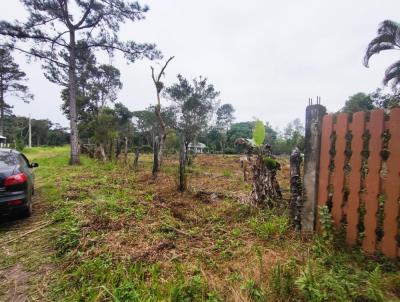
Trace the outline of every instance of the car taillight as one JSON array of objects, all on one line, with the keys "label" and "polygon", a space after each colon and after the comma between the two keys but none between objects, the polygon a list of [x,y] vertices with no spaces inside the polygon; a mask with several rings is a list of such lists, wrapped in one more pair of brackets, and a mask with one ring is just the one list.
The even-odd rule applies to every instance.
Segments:
[{"label": "car taillight", "polygon": [[27,178],[25,174],[21,173],[14,175],[12,175],[6,178],[4,182],[4,186],[11,186],[25,183],[27,180]]},{"label": "car taillight", "polygon": [[14,201],[10,201],[9,200],[8,205],[13,206],[17,206],[22,204],[24,202],[21,200],[12,200]]}]

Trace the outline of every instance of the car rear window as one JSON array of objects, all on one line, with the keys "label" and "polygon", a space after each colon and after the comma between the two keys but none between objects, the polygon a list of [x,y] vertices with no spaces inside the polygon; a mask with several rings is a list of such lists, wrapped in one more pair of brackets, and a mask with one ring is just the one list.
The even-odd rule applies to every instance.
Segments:
[{"label": "car rear window", "polygon": [[17,156],[14,154],[10,152],[0,152],[0,167],[5,167],[17,165]]}]

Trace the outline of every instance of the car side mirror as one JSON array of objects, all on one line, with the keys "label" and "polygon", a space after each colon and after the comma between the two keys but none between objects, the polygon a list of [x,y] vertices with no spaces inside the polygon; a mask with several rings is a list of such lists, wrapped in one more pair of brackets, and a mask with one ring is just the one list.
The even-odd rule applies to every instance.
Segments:
[{"label": "car side mirror", "polygon": [[39,164],[37,163],[32,163],[28,166],[31,168],[35,168],[39,167]]}]

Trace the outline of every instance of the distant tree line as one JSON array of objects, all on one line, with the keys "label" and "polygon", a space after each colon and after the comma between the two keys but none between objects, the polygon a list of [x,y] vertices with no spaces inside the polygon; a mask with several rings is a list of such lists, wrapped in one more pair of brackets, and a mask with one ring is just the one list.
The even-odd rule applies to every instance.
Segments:
[{"label": "distant tree line", "polygon": [[[69,144],[69,133],[67,128],[63,127],[59,124],[53,123],[49,120],[45,119],[31,119],[32,146],[36,147],[39,146],[60,146]],[[15,149],[22,150],[29,144],[29,118],[11,114],[4,117],[4,133],[10,147]]]}]

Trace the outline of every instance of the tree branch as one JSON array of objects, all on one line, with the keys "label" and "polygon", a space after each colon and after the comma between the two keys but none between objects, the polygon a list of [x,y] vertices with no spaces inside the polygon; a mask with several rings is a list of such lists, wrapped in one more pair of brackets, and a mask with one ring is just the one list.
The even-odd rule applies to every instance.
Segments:
[{"label": "tree branch", "polygon": [[32,25],[32,27],[35,27],[44,25],[57,19],[58,19],[58,16],[44,21],[43,22]]},{"label": "tree branch", "polygon": [[85,21],[91,10],[94,3],[94,0],[91,0],[88,6],[88,7],[85,12],[80,21],[76,24],[74,26],[75,29],[79,29],[79,28]]},{"label": "tree branch", "polygon": [[36,58],[47,60],[61,66],[68,68],[68,65],[65,64],[57,61],[58,60],[55,60],[43,55],[38,54],[40,53],[35,53],[19,48],[12,45],[2,44],[4,45],[0,45],[0,47],[7,47],[12,49],[17,50],[23,53],[27,54],[31,56],[38,57]]},{"label": "tree branch", "polygon": [[67,0],[57,0],[60,6],[61,11],[66,25],[69,28],[73,28],[73,25],[70,20],[69,17],[67,2]]},{"label": "tree branch", "polygon": [[174,56],[171,57],[167,60],[165,64],[161,70],[158,76],[157,81],[158,82],[160,81],[161,77],[163,74],[167,66],[172,59],[174,59]]}]

